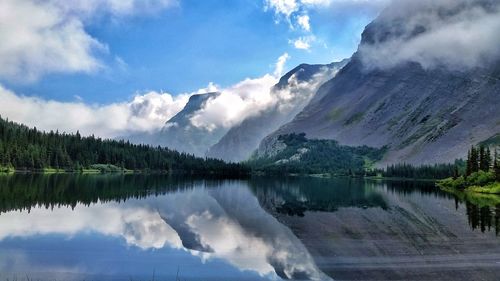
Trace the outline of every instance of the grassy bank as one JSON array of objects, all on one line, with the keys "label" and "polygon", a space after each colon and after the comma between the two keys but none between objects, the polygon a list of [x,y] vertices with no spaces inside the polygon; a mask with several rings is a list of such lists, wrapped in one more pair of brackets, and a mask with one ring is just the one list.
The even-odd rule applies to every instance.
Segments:
[{"label": "grassy bank", "polygon": [[496,179],[494,173],[490,172],[479,171],[479,172],[474,173],[467,177],[461,176],[454,178],[448,178],[437,182],[438,187],[442,188],[444,190],[448,191],[453,190],[457,191],[478,193],[489,194],[493,194],[500,195],[500,183]]},{"label": "grassy bank", "polygon": [[472,186],[468,188],[469,191],[479,193],[493,194],[500,195],[500,184],[499,182],[495,182],[484,186]]},{"label": "grassy bank", "polygon": [[440,187],[442,190],[454,195],[462,201],[466,201],[471,203],[479,207],[494,207],[500,205],[500,195],[487,193],[482,193],[476,192],[472,190],[466,189],[462,190],[441,186]]},{"label": "grassy bank", "polygon": [[132,170],[126,169],[112,165],[108,164],[95,164],[87,168],[73,169],[66,169],[54,168],[50,167],[39,169],[16,169],[12,167],[6,167],[0,166],[0,174],[11,174],[15,173],[34,174],[104,174],[110,173],[133,174],[144,174],[149,173],[160,174],[164,174],[168,171],[144,170]]},{"label": "grassy bank", "polygon": [[0,166],[0,174],[10,174],[15,172],[15,169],[12,167]]}]

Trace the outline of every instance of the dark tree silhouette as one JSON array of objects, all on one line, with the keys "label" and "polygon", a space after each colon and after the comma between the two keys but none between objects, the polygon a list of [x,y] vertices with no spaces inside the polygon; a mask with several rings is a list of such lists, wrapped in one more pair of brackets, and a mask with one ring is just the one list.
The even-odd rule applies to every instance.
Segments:
[{"label": "dark tree silhouette", "polygon": [[250,174],[250,169],[241,164],[229,164],[219,160],[198,158],[190,154],[182,153],[162,147],[153,147],[146,145],[136,145],[126,141],[106,140],[92,136],[83,138],[78,131],[76,134],[70,134],[55,132],[41,132],[36,129],[5,120],[0,117],[0,166],[24,170],[36,170],[46,168],[53,168],[77,171],[86,168],[116,168],[147,171],[177,172],[195,174],[211,174],[233,176]]}]

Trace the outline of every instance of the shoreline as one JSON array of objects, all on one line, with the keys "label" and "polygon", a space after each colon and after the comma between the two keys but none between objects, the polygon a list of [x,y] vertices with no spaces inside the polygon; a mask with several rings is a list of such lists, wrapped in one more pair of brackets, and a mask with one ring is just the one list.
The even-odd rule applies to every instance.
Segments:
[{"label": "shoreline", "polygon": [[0,171],[0,175],[24,174],[43,174],[47,175],[54,174],[95,174],[168,174],[168,171],[143,171],[133,170],[111,171],[103,171],[96,169],[69,170],[61,169],[43,169],[39,170],[18,170]]},{"label": "shoreline", "polygon": [[[0,170],[0,175],[25,174],[42,174],[46,175],[57,174],[73,174],[77,175],[88,174],[131,174],[154,175],[160,175],[173,174],[180,175],[184,174],[189,175],[189,174],[196,175],[218,175],[215,173],[192,173],[184,171],[170,171],[162,170],[164,171],[154,170],[131,170],[127,169],[116,171],[105,171],[97,169],[68,170],[63,169],[45,168],[47,169],[32,170],[16,169]],[[378,181],[376,180],[385,181],[406,181],[411,182],[415,181],[422,182],[438,182],[440,179],[425,179],[415,178],[393,177],[367,176],[336,175],[324,174],[298,174],[290,173],[283,176],[296,178],[299,177],[307,177],[328,179],[343,178],[361,179]],[[263,173],[256,173],[252,172],[247,176],[254,177],[268,177],[272,178],[278,175],[270,175]],[[233,175],[230,177],[241,177],[241,175]]]},{"label": "shoreline", "polygon": [[483,185],[473,184],[471,185],[457,184],[458,179],[447,178],[447,179],[440,180],[436,182],[437,187],[438,187],[442,190],[452,193],[465,193],[478,194],[495,195],[500,196],[500,182],[496,181],[490,182]]}]

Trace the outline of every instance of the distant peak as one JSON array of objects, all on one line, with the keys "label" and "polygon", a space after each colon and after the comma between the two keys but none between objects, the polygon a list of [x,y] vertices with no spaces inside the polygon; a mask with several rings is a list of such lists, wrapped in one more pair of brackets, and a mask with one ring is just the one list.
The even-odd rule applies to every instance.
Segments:
[{"label": "distant peak", "polygon": [[195,94],[193,95],[189,98],[189,102],[193,102],[202,100],[206,100],[210,98],[216,97],[221,93],[217,92],[207,92],[209,93]]},{"label": "distant peak", "polygon": [[294,75],[296,75],[296,78],[300,81],[307,81],[313,78],[314,75],[318,73],[321,69],[326,67],[330,69],[341,68],[347,64],[350,59],[345,59],[339,62],[335,62],[328,64],[309,64],[303,63],[299,65],[284,75],[275,86],[278,90],[286,87],[289,83],[289,79]]}]

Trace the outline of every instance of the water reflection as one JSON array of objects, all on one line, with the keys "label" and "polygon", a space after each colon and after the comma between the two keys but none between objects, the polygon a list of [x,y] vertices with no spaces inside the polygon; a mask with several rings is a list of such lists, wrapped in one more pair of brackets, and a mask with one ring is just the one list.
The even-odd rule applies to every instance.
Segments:
[{"label": "water reflection", "polygon": [[390,181],[392,180],[385,181],[379,180],[370,181],[372,185],[383,185],[387,191],[401,195],[406,195],[417,194],[427,196],[432,196],[437,198],[441,198],[448,199],[454,198],[454,196],[437,188],[433,181],[410,181],[412,180],[404,181]]},{"label": "water reflection", "polygon": [[139,199],[154,195],[162,195],[173,191],[193,189],[201,184],[209,184],[216,186],[220,181],[213,179],[209,181],[201,179],[171,177],[167,176],[127,175],[74,175],[66,174],[44,175],[39,174],[29,175],[17,174],[13,175],[0,175],[0,212],[15,210],[29,210],[33,207],[40,206],[53,209],[62,206],[70,206],[74,208],[78,203],[87,206],[100,202],[121,202],[132,198]]},{"label": "water reflection", "polygon": [[[318,267],[304,245],[290,229],[278,221],[282,216],[300,220],[305,215],[319,212],[336,213],[353,218],[362,218],[366,215],[382,222],[376,225],[382,233],[390,233],[391,227],[384,229],[383,225],[395,224],[416,226],[415,233],[428,235],[435,230],[447,236],[453,233],[435,221],[426,208],[443,213],[436,215],[439,220],[448,218],[450,211],[435,204],[453,205],[455,199],[456,215],[463,219],[466,214],[471,228],[499,233],[500,205],[495,205],[495,198],[482,199],[454,196],[440,191],[430,182],[384,182],[345,178],[333,179],[308,178],[252,179],[248,181],[208,179],[188,179],[163,176],[119,175],[15,175],[0,177],[0,280],[11,279],[16,273],[21,279],[28,273],[33,279],[68,280],[150,280],[153,272],[158,280],[174,280],[178,267],[182,277],[192,280],[274,280],[285,279],[308,280],[331,280]],[[466,227],[467,221],[456,220]]]},{"label": "water reflection", "polygon": [[368,186],[362,179],[340,178],[331,179],[315,178],[297,178],[263,179],[253,179],[249,184],[252,191],[259,200],[264,208],[275,211],[282,214],[304,216],[304,212],[309,211],[333,212],[343,207],[349,207],[370,208],[379,207],[385,210],[388,206],[381,193],[376,186]]},{"label": "water reflection", "polygon": [[475,230],[477,229],[484,233],[484,232],[489,231],[495,231],[495,233],[498,237],[500,234],[500,204],[494,207],[486,206],[479,206],[465,201],[469,225]]},{"label": "water reflection", "polygon": [[[52,279],[56,277],[48,272],[71,272],[74,276],[64,276],[65,279],[88,277],[107,279],[103,272],[116,272],[112,276],[145,278],[139,272],[151,272],[158,250],[163,254],[163,271],[156,274],[172,277],[176,270],[170,264],[185,266],[188,255],[198,260],[186,263],[193,264],[190,279],[197,277],[206,280],[225,278],[257,280],[270,279],[329,280],[317,267],[307,250],[291,231],[262,209],[257,199],[246,187],[245,183],[236,181],[195,181],[187,182],[164,177],[153,180],[147,177],[123,176],[112,178],[105,176],[77,176],[58,175],[53,177],[37,176],[2,178],[0,190],[3,213],[0,217],[0,248],[9,255],[0,255],[0,271],[21,274],[27,272]],[[87,244],[101,244],[109,239],[113,239],[105,245],[114,245],[124,252],[117,241],[124,241],[127,248],[133,247],[126,255],[130,258],[127,262],[136,261],[135,270],[124,268],[120,257],[114,251],[96,250],[95,256],[109,256],[111,260],[104,261],[105,267],[94,263],[95,257],[76,259],[70,262],[64,258],[69,252],[78,255],[86,252]],[[37,244],[45,250],[50,249],[50,262],[41,261],[32,247],[21,247],[28,244]],[[54,236],[66,242],[53,248]],[[137,249],[150,253],[146,258]],[[148,263],[141,266],[140,256]],[[82,244],[81,239],[88,240]],[[21,212],[12,210],[26,210]]]}]

